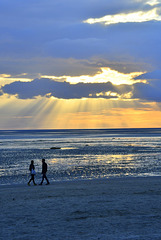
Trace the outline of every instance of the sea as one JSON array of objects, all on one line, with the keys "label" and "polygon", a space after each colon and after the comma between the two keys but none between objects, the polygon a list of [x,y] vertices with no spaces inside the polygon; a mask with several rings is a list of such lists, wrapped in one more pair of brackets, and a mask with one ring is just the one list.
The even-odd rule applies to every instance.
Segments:
[{"label": "sea", "polygon": [[59,181],[75,181],[91,179],[138,177],[161,176],[161,128],[130,128],[125,129],[88,129],[42,130],[0,130],[0,185],[28,184],[27,183],[30,177],[29,167],[31,160],[34,160],[36,174],[35,178],[37,183],[41,182],[42,159],[43,157],[48,165],[47,176],[50,182]]}]

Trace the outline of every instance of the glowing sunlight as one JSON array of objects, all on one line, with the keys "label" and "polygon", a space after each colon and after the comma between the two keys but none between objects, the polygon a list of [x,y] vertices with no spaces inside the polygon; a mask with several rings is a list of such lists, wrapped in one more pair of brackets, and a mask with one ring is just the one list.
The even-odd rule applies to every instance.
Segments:
[{"label": "glowing sunlight", "polygon": [[[26,73],[22,73],[24,74],[20,74],[20,77],[16,76],[18,77],[14,77],[8,74],[0,74],[0,86],[4,86],[3,85],[11,83],[17,81],[28,82],[33,80],[30,78],[26,78],[25,75],[26,77]],[[23,76],[25,77],[22,77]]]},{"label": "glowing sunlight", "polygon": [[[113,84],[119,85],[122,84],[132,84],[135,82],[137,82],[134,78],[146,72],[134,72],[125,74],[109,68],[101,68],[101,72],[100,72],[93,76],[85,75],[77,76],[71,77],[73,76],[63,76],[59,77],[59,78],[55,76],[43,75],[40,77],[45,78],[49,78],[55,80],[66,81],[72,84],[81,83],[79,82],[88,83],[103,83],[110,82]],[[142,82],[144,81],[146,80],[142,80]],[[139,82],[141,81],[139,80],[138,80]]]},{"label": "glowing sunlight", "polygon": [[161,17],[157,12],[157,8],[155,8],[151,10],[145,12],[141,11],[130,13],[122,13],[114,15],[107,15],[103,17],[99,18],[90,18],[82,22],[90,24],[101,23],[105,25],[115,24],[120,23],[140,22],[145,22],[154,20],[159,21],[161,21]]}]

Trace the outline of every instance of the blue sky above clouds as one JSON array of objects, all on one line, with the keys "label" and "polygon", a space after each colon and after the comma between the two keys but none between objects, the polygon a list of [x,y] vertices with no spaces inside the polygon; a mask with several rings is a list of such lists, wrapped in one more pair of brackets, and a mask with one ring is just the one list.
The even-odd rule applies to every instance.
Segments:
[{"label": "blue sky above clouds", "polygon": [[[131,100],[131,105],[133,100],[160,103],[161,99],[160,89],[161,75],[161,49],[160,45],[161,35],[161,0],[136,0],[132,1],[122,0],[84,0],[80,1],[68,0],[48,0],[44,1],[40,0],[30,0],[26,1],[22,0],[0,0],[0,97],[7,98],[14,96],[17,100],[21,99],[25,100],[39,98],[43,97],[47,99],[53,98],[58,99],[76,99],[93,98],[118,101],[124,99],[125,102]],[[118,82],[114,81],[110,72],[104,77],[102,73],[109,68],[116,75],[123,74],[120,80],[118,76]],[[130,75],[128,80],[124,82],[122,78],[134,73],[132,78]],[[77,81],[72,83],[73,77],[77,77]],[[103,77],[103,80],[97,80],[95,76],[99,78]],[[4,106],[0,106],[0,110],[4,110]],[[91,81],[92,75],[95,80]],[[107,75],[107,81],[104,79]],[[90,83],[88,79],[90,76]]]},{"label": "blue sky above clouds", "polygon": [[[89,24],[82,22],[89,18],[98,18],[107,15],[111,15],[141,11],[148,11],[153,8],[157,8],[160,13],[160,4],[152,6],[145,1],[96,1],[92,0],[82,1],[44,1],[7,1],[2,0],[0,4],[0,16],[1,20],[0,29],[1,30],[0,41],[1,62],[5,61],[5,65],[9,60],[8,72],[10,75],[10,68],[14,72],[14,64],[16,64],[16,69],[19,60],[20,64],[19,70],[15,69],[15,73],[21,73],[22,62],[30,68],[32,73],[33,61],[36,66],[37,73],[41,71],[41,61],[44,65],[43,74],[47,74],[45,69],[48,64],[47,58],[49,58],[49,65],[52,59],[66,59],[67,65],[69,58],[78,59],[84,59],[99,58],[106,59],[110,61],[118,61],[127,60],[140,61],[159,67],[159,63],[161,59],[159,50],[160,40],[160,21],[152,20],[148,22],[136,23],[124,23],[112,24],[108,26],[101,24]],[[28,60],[32,60],[30,66]],[[3,69],[0,70],[3,74]]]}]

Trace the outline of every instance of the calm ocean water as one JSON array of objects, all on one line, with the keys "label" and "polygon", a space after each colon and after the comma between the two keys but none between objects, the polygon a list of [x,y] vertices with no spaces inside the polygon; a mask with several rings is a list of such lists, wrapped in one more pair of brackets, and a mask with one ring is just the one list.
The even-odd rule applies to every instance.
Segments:
[{"label": "calm ocean water", "polygon": [[[26,184],[30,175],[28,168],[31,160],[34,160],[36,169],[36,182],[39,183],[41,179],[41,159],[45,158],[48,165],[48,173],[47,175],[50,181],[52,181],[91,179],[117,177],[123,177],[154,176],[161,176],[161,129],[103,129],[99,130],[18,130],[8,131],[10,130],[0,131],[0,185],[5,184]],[[50,149],[54,147],[59,149]]]}]

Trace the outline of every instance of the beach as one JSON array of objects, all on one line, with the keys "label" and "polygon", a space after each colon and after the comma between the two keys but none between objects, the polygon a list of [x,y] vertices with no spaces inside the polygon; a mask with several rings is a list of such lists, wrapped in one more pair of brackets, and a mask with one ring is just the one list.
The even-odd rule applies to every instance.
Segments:
[{"label": "beach", "polygon": [[102,239],[117,240],[121,239],[140,240],[152,240],[161,239],[161,177],[127,177],[122,178],[114,178],[107,179],[51,182],[50,185],[37,186],[17,185],[10,185],[0,186],[1,197],[0,200],[1,210],[0,214],[1,224],[0,239],[17,240],[39,239],[43,240],[52,239],[64,240],[77,239]]}]

